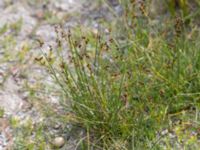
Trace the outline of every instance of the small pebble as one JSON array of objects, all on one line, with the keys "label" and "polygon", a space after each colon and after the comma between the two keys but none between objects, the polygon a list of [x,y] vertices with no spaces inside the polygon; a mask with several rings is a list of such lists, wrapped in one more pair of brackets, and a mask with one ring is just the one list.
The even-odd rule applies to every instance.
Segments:
[{"label": "small pebble", "polygon": [[161,134],[162,135],[166,135],[168,132],[168,130],[166,129],[162,131]]},{"label": "small pebble", "polygon": [[56,137],[53,141],[53,145],[58,148],[60,148],[64,146],[65,142],[64,138],[62,137]]},{"label": "small pebble", "polygon": [[57,124],[54,126],[55,127],[53,128],[57,130],[61,128],[61,124]]}]

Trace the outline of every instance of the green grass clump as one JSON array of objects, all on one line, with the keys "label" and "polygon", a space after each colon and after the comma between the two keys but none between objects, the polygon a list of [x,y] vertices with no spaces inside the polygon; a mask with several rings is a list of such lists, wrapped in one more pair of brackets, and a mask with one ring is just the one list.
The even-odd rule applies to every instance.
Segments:
[{"label": "green grass clump", "polygon": [[[165,28],[161,27],[161,31],[157,30],[152,31],[145,9],[142,9],[143,17],[139,18],[131,17],[130,9],[130,5],[125,5],[127,11],[120,21],[124,21],[120,31],[115,30],[115,26],[110,26],[114,31],[105,36],[102,32],[94,33],[82,31],[78,32],[76,31],[60,32],[57,40],[58,46],[57,50],[59,62],[55,61],[57,65],[52,63],[50,56],[45,55],[49,69],[64,93],[64,98],[61,103],[71,114],[73,123],[82,127],[86,132],[85,136],[80,140],[79,145],[83,149],[161,149],[158,134],[163,128],[171,129],[171,116],[185,112],[194,111],[198,112],[199,108],[200,86],[200,51],[199,47],[200,41],[199,35],[194,38],[186,32],[184,23],[176,19],[175,24]],[[62,44],[66,41],[69,47],[68,58],[63,52]],[[198,113],[194,122],[199,124]],[[169,27],[172,30],[171,35],[167,35]]]},{"label": "green grass clump", "polygon": [[1,119],[4,115],[4,109],[0,107],[0,117]]}]

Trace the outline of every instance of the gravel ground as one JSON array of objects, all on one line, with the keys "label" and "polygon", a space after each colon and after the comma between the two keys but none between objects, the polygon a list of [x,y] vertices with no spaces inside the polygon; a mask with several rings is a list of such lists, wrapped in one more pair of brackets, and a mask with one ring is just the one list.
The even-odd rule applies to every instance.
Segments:
[{"label": "gravel ground", "polygon": [[[90,3],[83,0],[50,0],[46,1],[40,0],[0,0],[0,29],[9,26],[7,30],[0,35],[0,42],[5,44],[0,46],[0,106],[3,111],[4,109],[4,115],[0,119],[0,150],[7,149],[13,144],[14,135],[12,135],[12,131],[9,122],[10,118],[13,117],[17,118],[22,122],[28,118],[31,118],[35,123],[38,122],[43,121],[43,117],[29,102],[29,92],[24,87],[25,83],[29,84],[29,86],[33,86],[38,83],[47,84],[52,84],[52,81],[50,77],[47,78],[47,72],[42,68],[41,68],[33,63],[34,58],[39,52],[38,47],[34,46],[35,40],[39,38],[43,40],[47,46],[55,44],[56,33],[54,31],[55,24],[63,22],[66,27],[72,27],[84,22],[86,25],[88,22],[87,16],[88,12],[88,7],[93,8]],[[52,103],[58,103],[58,96],[46,94],[44,99]],[[19,61],[18,57],[20,53],[26,45],[30,46],[30,50],[23,56],[23,60]],[[12,44],[8,43],[10,41],[4,41],[7,37],[11,38]]]}]

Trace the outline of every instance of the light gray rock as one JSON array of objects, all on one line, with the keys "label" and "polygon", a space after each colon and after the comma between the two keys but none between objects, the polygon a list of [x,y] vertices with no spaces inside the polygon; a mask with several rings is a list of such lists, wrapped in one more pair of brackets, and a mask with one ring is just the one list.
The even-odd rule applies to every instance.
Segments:
[{"label": "light gray rock", "polygon": [[6,86],[4,86],[2,91],[0,91],[0,106],[5,110],[5,114],[8,114],[9,115],[17,113],[21,108],[23,104],[23,100],[21,99],[17,93],[18,87],[15,82],[12,78],[8,78],[4,84]]},{"label": "light gray rock", "polygon": [[53,2],[54,7],[63,11],[72,12],[74,12],[80,10],[80,9],[82,5],[81,4],[86,0],[79,1],[81,0],[57,0]]},{"label": "light gray rock", "polygon": [[50,43],[55,41],[56,37],[55,28],[53,26],[47,25],[43,25],[39,27],[36,32],[36,36],[42,38],[40,39],[44,40],[44,42],[49,44]]},{"label": "light gray rock", "polygon": [[60,148],[64,146],[65,142],[64,138],[62,137],[56,137],[53,141],[53,145],[58,148]]}]

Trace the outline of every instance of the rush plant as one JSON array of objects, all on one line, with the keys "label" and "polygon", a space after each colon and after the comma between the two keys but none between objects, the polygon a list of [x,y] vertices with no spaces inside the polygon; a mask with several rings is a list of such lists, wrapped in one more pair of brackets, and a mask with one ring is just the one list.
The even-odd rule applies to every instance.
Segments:
[{"label": "rush plant", "polygon": [[[83,149],[161,149],[159,142],[162,137],[158,137],[160,131],[164,128],[170,129],[171,116],[175,116],[183,111],[187,111],[192,110],[198,112],[199,108],[200,84],[200,63],[199,36],[192,37],[185,33],[184,24],[180,21],[175,22],[175,26],[171,26],[172,31],[172,37],[168,38],[165,29],[162,29],[162,35],[159,31],[152,33],[145,10],[145,5],[141,5],[142,14],[144,15],[142,19],[128,14],[131,4],[126,6],[124,18],[120,21],[125,21],[125,26],[118,34],[114,26],[111,26],[115,32],[110,31],[106,36],[100,29],[97,33],[83,30],[67,30],[55,28],[58,35],[57,44],[57,50],[51,49],[49,55],[44,54],[46,59],[48,68],[64,94],[64,98],[61,101],[62,106],[70,113],[72,123],[81,127],[85,131],[85,135],[80,140],[78,144]],[[56,61],[52,61],[51,57],[53,52],[57,53]],[[66,52],[64,46],[65,41],[70,49]],[[198,113],[197,114],[196,122],[199,122]]]}]

